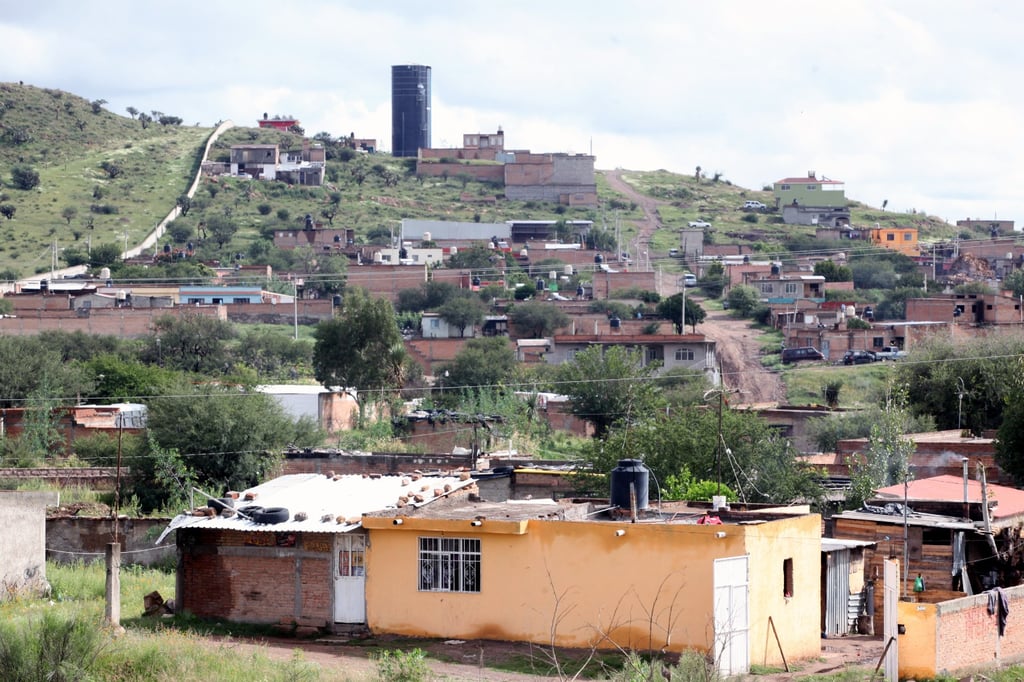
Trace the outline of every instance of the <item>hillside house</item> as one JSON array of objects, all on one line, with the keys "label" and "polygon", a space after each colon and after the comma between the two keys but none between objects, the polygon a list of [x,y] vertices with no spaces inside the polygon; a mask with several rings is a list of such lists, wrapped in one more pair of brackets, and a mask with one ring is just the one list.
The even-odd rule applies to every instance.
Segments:
[{"label": "hillside house", "polygon": [[825,277],[820,275],[785,275],[781,274],[765,276],[759,272],[753,271],[748,277],[746,284],[753,287],[760,293],[762,301],[769,303],[792,303],[798,300],[808,300],[818,302],[825,302]]},{"label": "hillside house", "polygon": [[919,254],[918,241],[918,230],[914,227],[875,227],[868,231],[870,241],[875,246],[899,252],[907,256],[915,256]]},{"label": "hillside house", "polygon": [[953,294],[924,298],[910,298],[906,300],[905,319],[909,322],[944,322],[962,325],[1021,325],[1024,321],[1024,310],[1021,305],[1021,300],[1016,297],[1003,294]]},{"label": "hillside house", "polygon": [[257,120],[258,127],[286,131],[290,130],[293,126],[297,126],[300,124],[299,120],[293,117],[276,115],[271,118],[265,112],[262,119]]},{"label": "hillside house", "polygon": [[701,334],[677,334],[609,333],[605,334],[557,334],[552,337],[551,350],[544,355],[549,364],[560,364],[572,361],[579,352],[594,346],[605,348],[612,346],[623,346],[642,350],[644,364],[660,363],[659,374],[679,368],[702,371],[713,380],[717,378],[716,343]]},{"label": "hillside house", "polygon": [[323,184],[325,168],[325,153],[322,145],[305,142],[300,151],[288,151],[281,155],[278,145],[256,144],[232,145],[230,149],[230,173],[234,176],[249,176],[255,179],[266,180],[277,180],[292,184],[318,186]]},{"label": "hillside house", "polygon": [[850,224],[850,213],[846,200],[844,183],[826,178],[818,179],[812,170],[806,177],[794,177],[784,178],[774,183],[773,188],[776,209],[781,212],[785,224],[816,225],[836,227]]}]

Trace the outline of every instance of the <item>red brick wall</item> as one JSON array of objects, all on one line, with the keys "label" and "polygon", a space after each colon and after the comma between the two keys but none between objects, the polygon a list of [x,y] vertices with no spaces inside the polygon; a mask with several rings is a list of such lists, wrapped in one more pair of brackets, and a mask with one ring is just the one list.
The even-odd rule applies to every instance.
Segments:
[{"label": "red brick wall", "polygon": [[[179,529],[178,546],[180,550],[178,603],[181,608],[199,617],[224,619],[235,622],[296,624],[302,626],[328,627],[332,624],[331,595],[333,584],[331,558],[332,534],[297,533],[244,532],[221,530]],[[291,537],[295,540],[292,546],[287,545]]]},{"label": "red brick wall", "polygon": [[475,181],[502,183],[504,179],[504,165],[500,164],[488,165],[474,165],[428,162],[419,162],[416,171],[418,176],[441,177],[448,176],[454,183],[460,175],[471,176]]},{"label": "red brick wall", "polygon": [[43,331],[54,330],[70,332],[79,331],[93,335],[114,335],[126,338],[146,336],[152,332],[152,323],[155,318],[165,315],[202,315],[227,320],[226,306],[212,306],[183,306],[171,308],[147,308],[133,309],[129,308],[93,309],[88,317],[78,317],[74,311],[41,311],[21,313],[18,317],[0,319],[0,334],[19,336],[36,335]]},{"label": "red brick wall", "polygon": [[1024,586],[1005,589],[1010,602],[1008,623],[1003,637],[998,637],[997,616],[987,612],[988,595],[984,594],[943,602],[937,605],[936,616],[936,670],[953,672],[992,666],[1024,659],[1024,628],[1021,624],[1021,613],[1024,608]]},{"label": "red brick wall", "polygon": [[475,468],[474,458],[470,455],[386,453],[359,454],[355,453],[340,453],[336,456],[320,455],[322,456],[287,455],[282,465],[281,475],[305,473],[325,474],[331,470],[337,474],[367,474],[371,473],[388,474],[410,473],[419,470],[423,471],[440,470],[450,471],[460,467]]}]

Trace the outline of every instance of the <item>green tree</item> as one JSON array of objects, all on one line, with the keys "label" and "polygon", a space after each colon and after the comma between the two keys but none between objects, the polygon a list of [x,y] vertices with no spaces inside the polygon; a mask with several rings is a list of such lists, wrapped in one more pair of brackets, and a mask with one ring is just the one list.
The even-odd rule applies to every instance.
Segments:
[{"label": "green tree", "polygon": [[852,508],[858,507],[878,489],[909,480],[909,462],[916,446],[913,441],[904,437],[909,423],[909,414],[906,409],[906,393],[891,382],[887,390],[886,404],[881,421],[872,425],[866,452],[860,457],[855,456],[850,463],[851,489],[847,496],[847,504]]},{"label": "green tree", "polygon": [[40,177],[37,171],[27,165],[19,164],[13,166],[10,171],[13,186],[17,189],[24,190],[31,190],[38,186],[40,182]]},{"label": "green tree", "polygon": [[496,262],[503,259],[505,255],[479,244],[465,248],[460,248],[458,252],[450,257],[447,267],[451,269],[474,270],[493,270]]},{"label": "green tree", "polygon": [[392,304],[387,300],[370,298],[365,290],[356,287],[347,290],[340,313],[334,319],[318,324],[314,333],[313,366],[316,380],[331,390],[354,389],[363,394],[358,402],[360,407],[360,422],[363,420],[366,397],[377,391],[385,391],[401,387],[406,354]]},{"label": "green tree", "polygon": [[280,450],[295,439],[296,426],[273,396],[258,392],[240,391],[236,388],[206,384],[195,386],[181,381],[172,394],[151,399],[148,404],[147,428],[155,443],[162,449],[178,451],[186,464],[186,469],[207,493],[217,495],[228,489],[243,489],[264,481],[281,458]]},{"label": "green tree", "polygon": [[817,262],[814,267],[814,274],[825,277],[825,282],[843,282],[852,281],[853,275],[851,268],[845,265],[840,265],[829,259]]},{"label": "green tree", "polygon": [[726,275],[724,265],[719,261],[713,261],[707,267],[703,275],[698,281],[700,287],[706,296],[714,298],[720,297],[724,289],[726,282]]},{"label": "green tree", "polygon": [[226,372],[230,367],[230,357],[227,350],[226,343],[235,336],[234,328],[230,323],[211,317],[195,314],[185,314],[179,317],[171,315],[163,315],[153,320],[154,336],[159,338],[164,366],[190,372],[218,374]]},{"label": "green tree", "polygon": [[576,354],[572,361],[559,365],[555,373],[554,390],[569,397],[571,413],[594,424],[596,438],[605,439],[612,426],[619,423],[633,423],[643,419],[663,403],[652,378],[659,365],[655,363],[644,364],[642,351],[628,349],[622,346],[593,346]]},{"label": "green tree", "polygon": [[225,216],[214,215],[206,220],[206,229],[210,235],[217,243],[219,248],[223,248],[224,245],[229,242],[238,230],[238,224]]},{"label": "green tree", "polygon": [[486,337],[469,339],[450,364],[441,365],[438,369],[439,381],[445,390],[460,394],[475,390],[487,391],[507,381],[514,373],[516,366],[516,358],[514,349],[508,339],[503,337]]},{"label": "green tree", "polygon": [[1015,297],[1019,297],[1024,296],[1024,269],[1016,269],[1004,278],[1002,284],[1003,289],[1007,289],[1011,291]]},{"label": "green tree", "polygon": [[459,329],[459,337],[464,337],[467,326],[471,329],[483,321],[487,309],[477,297],[469,296],[458,296],[451,299],[438,308],[437,312],[448,324]]},{"label": "green tree", "polygon": [[18,337],[0,334],[0,407],[21,407],[30,397],[50,394],[61,397],[87,395],[91,389],[91,381],[78,363],[65,361],[58,350],[48,347],[35,337]]},{"label": "green tree", "polygon": [[[657,307],[657,314],[659,318],[671,321],[681,333],[685,333],[685,329],[679,329],[680,315],[683,302],[684,294],[679,293],[662,300]],[[685,302],[685,324],[690,325],[695,334],[696,325],[702,323],[706,318],[706,311],[692,298],[686,297]]]},{"label": "green tree", "polygon": [[569,323],[569,317],[558,308],[550,303],[535,301],[516,303],[508,312],[509,321],[527,337],[538,338],[548,336]]},{"label": "green tree", "polygon": [[1018,359],[1015,375],[1012,380],[1014,384],[1012,389],[1008,392],[1001,425],[998,430],[995,446],[996,450],[996,461],[999,467],[1011,475],[1019,486],[1024,480],[1024,371]]},{"label": "green tree", "polygon": [[167,224],[167,233],[175,243],[185,243],[194,235],[194,226],[188,221],[178,218]]},{"label": "green tree", "polygon": [[16,213],[17,209],[13,204],[0,204],[0,215],[1,215],[8,220],[12,220]]},{"label": "green tree", "polygon": [[67,206],[62,209],[61,214],[62,218],[66,220],[67,224],[70,225],[72,220],[77,216],[78,211],[76,207],[72,206]]},{"label": "green tree", "polygon": [[761,305],[760,296],[757,290],[751,286],[743,285],[737,285],[730,289],[727,300],[728,300],[730,309],[734,311],[741,316],[748,316],[755,312]]},{"label": "green tree", "polygon": [[113,243],[94,245],[88,254],[90,267],[99,268],[111,266],[121,260],[122,254],[122,248],[119,244]]}]

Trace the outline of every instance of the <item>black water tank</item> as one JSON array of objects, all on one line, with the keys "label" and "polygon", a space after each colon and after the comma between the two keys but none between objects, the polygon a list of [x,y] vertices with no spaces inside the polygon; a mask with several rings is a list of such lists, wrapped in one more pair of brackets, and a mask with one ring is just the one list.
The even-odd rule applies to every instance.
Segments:
[{"label": "black water tank", "polygon": [[[620,328],[621,320],[616,316],[612,316],[609,321],[611,329],[616,329]],[[627,460],[622,460],[625,461]]]},{"label": "black water tank", "polygon": [[781,272],[781,267],[780,265],[776,263],[772,263],[770,270],[771,274],[772,275],[779,275]]},{"label": "black water tank", "polygon": [[610,503],[620,508],[628,510],[632,508],[631,501],[631,491],[635,491],[636,505],[637,510],[645,510],[648,505],[648,484],[649,470],[641,460],[629,459],[618,460],[618,466],[611,471],[611,492]]}]

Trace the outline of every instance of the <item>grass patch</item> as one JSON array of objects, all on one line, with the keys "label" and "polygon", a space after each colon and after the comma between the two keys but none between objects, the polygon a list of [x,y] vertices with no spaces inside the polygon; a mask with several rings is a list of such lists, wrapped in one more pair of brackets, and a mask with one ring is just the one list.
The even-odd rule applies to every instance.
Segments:
[{"label": "grass patch", "polygon": [[787,400],[792,405],[825,405],[823,388],[827,383],[842,380],[838,406],[844,408],[856,408],[876,404],[892,367],[892,363],[874,363],[869,365],[845,366],[817,365],[818,366],[796,364],[783,370],[782,377],[786,387]]}]

